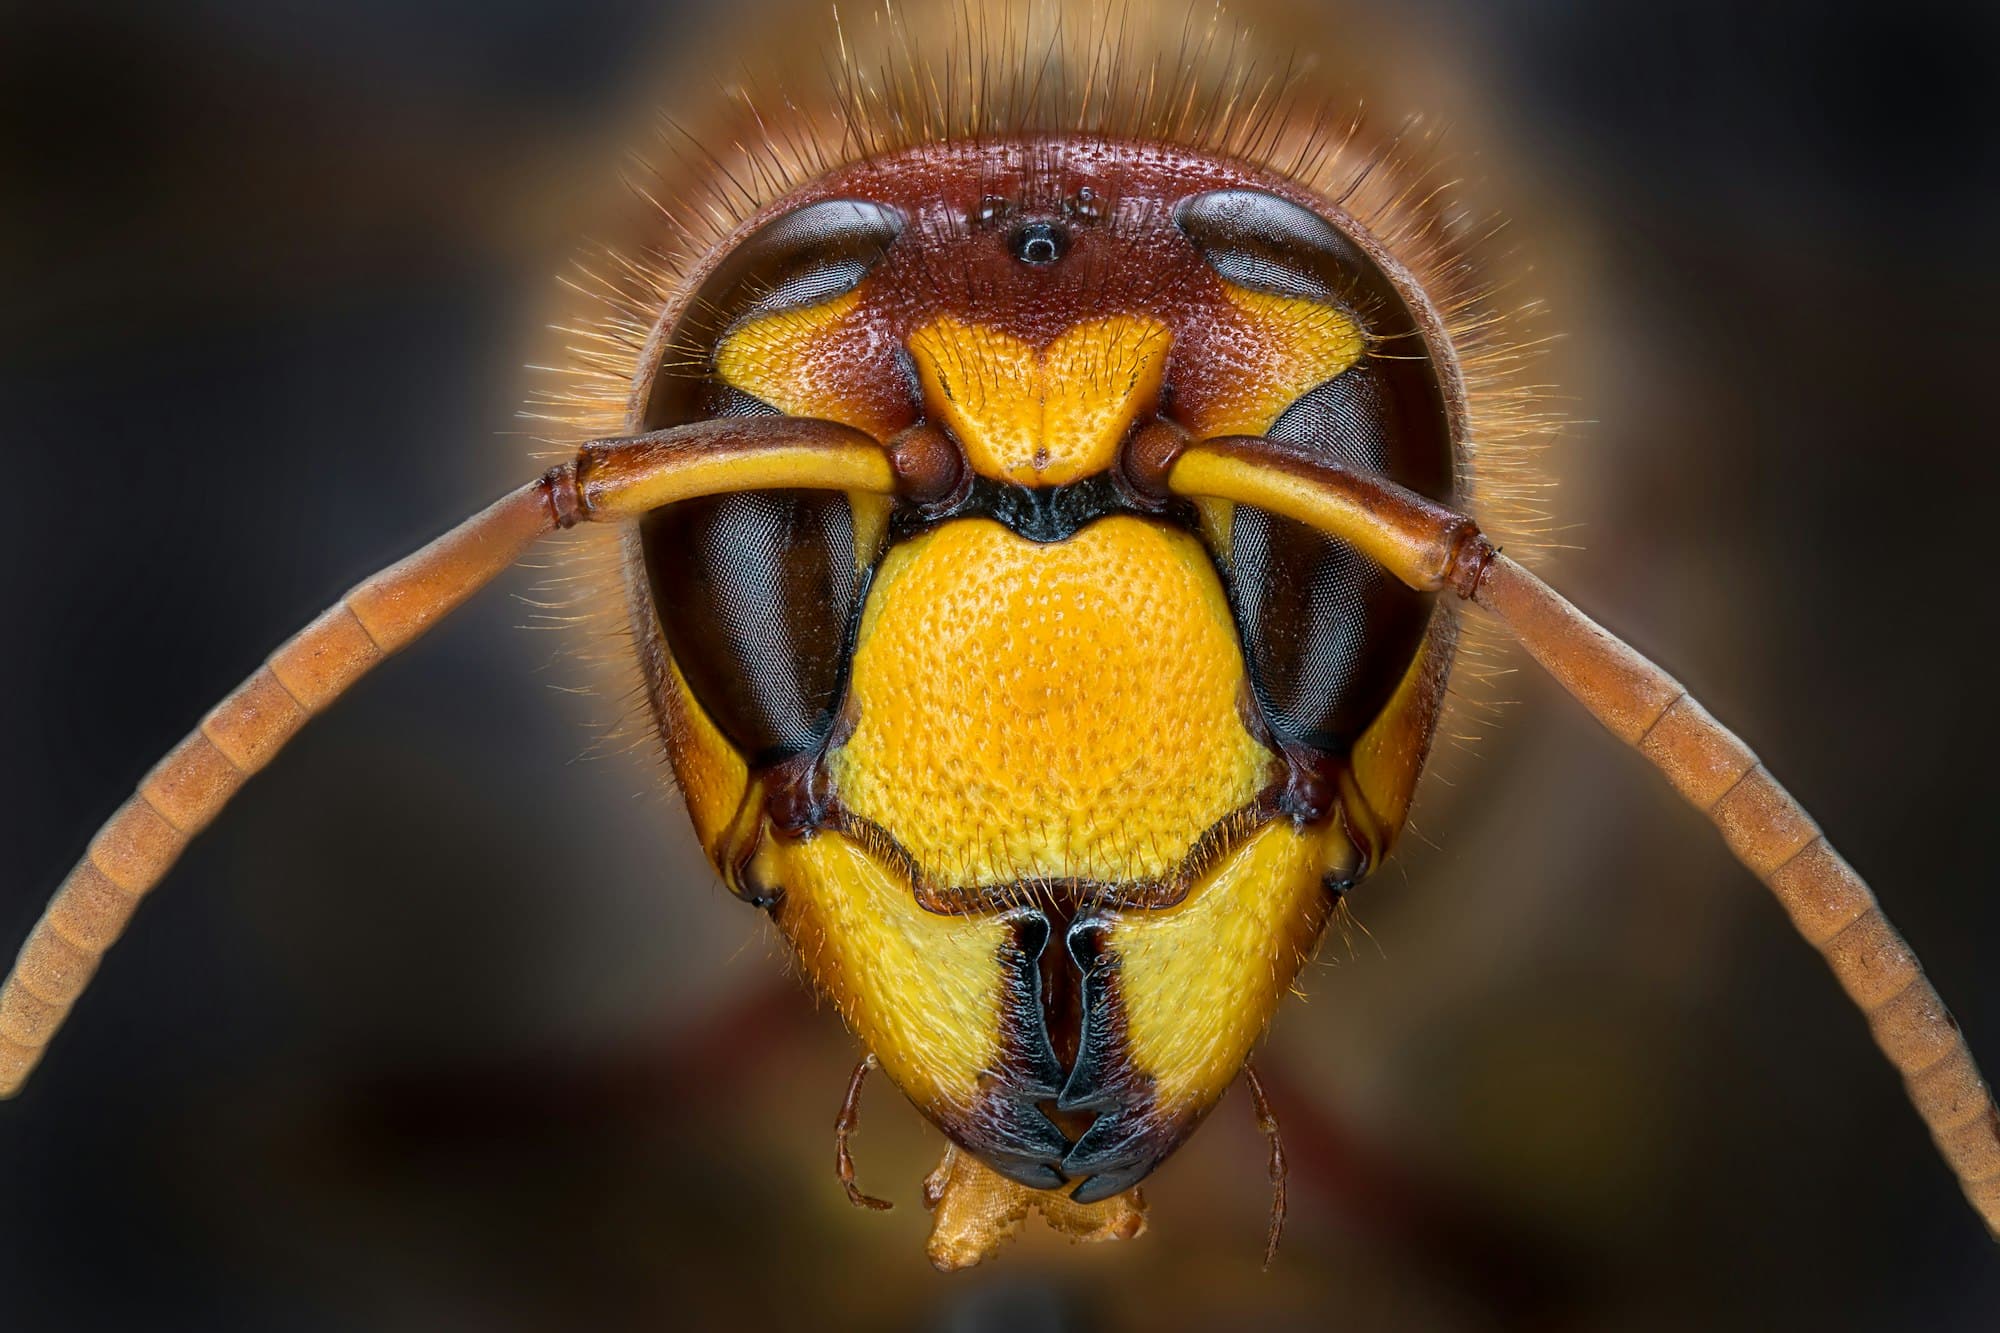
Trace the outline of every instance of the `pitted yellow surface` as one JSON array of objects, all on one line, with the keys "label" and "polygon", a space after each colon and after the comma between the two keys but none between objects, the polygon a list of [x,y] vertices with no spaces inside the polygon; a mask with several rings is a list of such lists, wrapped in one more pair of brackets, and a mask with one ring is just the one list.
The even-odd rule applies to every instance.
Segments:
[{"label": "pitted yellow surface", "polygon": [[725,337],[716,350],[716,370],[722,381],[791,415],[837,421],[883,439],[904,424],[889,413],[889,399],[858,400],[850,388],[851,362],[855,346],[873,335],[863,328],[870,316],[861,308],[859,292],[850,292],[819,305],[792,311],[782,311],[748,321]]},{"label": "pitted yellow surface", "polygon": [[970,1106],[982,1071],[998,1066],[1003,978],[1000,956],[1012,928],[1000,916],[945,916],[920,908],[905,881],[839,834],[823,831],[808,840],[775,844],[778,873],[786,889],[776,919],[819,989],[834,1000],[853,1034],[879,1058],[886,1072],[920,1108],[932,1114]]},{"label": "pitted yellow surface", "polygon": [[1059,485],[1108,469],[1136,417],[1156,404],[1171,339],[1164,325],[1144,317],[1118,316],[1083,323],[1063,333],[1041,351],[1008,334],[943,317],[917,330],[909,340],[930,415],[952,429],[978,474],[1028,485]]},{"label": "pitted yellow surface", "polygon": [[1366,336],[1348,315],[1333,305],[1257,292],[1225,284],[1225,293],[1247,322],[1244,372],[1229,378],[1231,393],[1204,404],[1198,418],[1187,423],[1197,438],[1241,434],[1262,435],[1291,404],[1313,388],[1332,379],[1356,363],[1366,351]]},{"label": "pitted yellow surface", "polygon": [[1123,913],[1104,946],[1114,961],[1133,1066],[1151,1076],[1159,1109],[1166,1114],[1205,1106],[1221,1096],[1240,1069],[1324,925],[1332,900],[1319,883],[1328,840],[1341,837],[1334,827],[1296,831],[1287,821],[1269,824],[1219,862],[1180,904],[1168,909]]},{"label": "pitted yellow surface", "polygon": [[1245,678],[1236,633],[1214,566],[1193,536],[1150,521],[1123,516],[1098,521],[1064,542],[1036,545],[985,519],[954,521],[898,547],[884,560],[864,612],[849,688],[857,729],[830,757],[836,787],[847,808],[887,830],[936,885],[965,888],[1039,878],[1134,880],[1171,874],[1209,828],[1254,798],[1272,777],[1272,757],[1245,729],[1237,709]]}]

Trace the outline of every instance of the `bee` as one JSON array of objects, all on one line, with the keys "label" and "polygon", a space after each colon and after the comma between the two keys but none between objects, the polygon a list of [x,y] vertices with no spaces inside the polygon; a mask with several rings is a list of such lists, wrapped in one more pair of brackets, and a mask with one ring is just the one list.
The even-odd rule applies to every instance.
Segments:
[{"label": "bee", "polygon": [[727,890],[770,919],[863,1048],[836,1130],[836,1162],[849,1199],[866,1208],[847,1150],[865,1075],[879,1068],[950,1143],[926,1187],[934,1264],[961,1269],[991,1256],[1031,1210],[1075,1239],[1130,1238],[1146,1226],[1142,1187],[1242,1077],[1271,1136],[1274,1246],[1283,1217],[1283,1151],[1249,1060],[1305,958],[1404,830],[1471,620],[1505,634],[1714,823],[1734,854],[1769,887],[1860,1008],[1981,1219],[2000,1225],[2000,1117],[1950,1016],[1864,883],[1752,753],[1666,674],[1563,599],[1513,554],[1521,519],[1506,461],[1546,429],[1447,202],[1415,169],[1285,82],[1254,76],[1231,41],[1162,42],[1103,17],[1071,33],[1036,10],[934,47],[898,23],[872,55],[849,50],[821,99],[744,100],[745,133],[710,153],[705,194],[660,202],[659,235],[604,283],[605,307],[583,340],[566,453],[540,476],[354,589],[282,646],[151,772],[58,889],[0,992],[0,1095],[18,1091],[139,902],[250,776],[361,677],[556,532],[583,534],[630,633],[633,669],[695,834]]}]

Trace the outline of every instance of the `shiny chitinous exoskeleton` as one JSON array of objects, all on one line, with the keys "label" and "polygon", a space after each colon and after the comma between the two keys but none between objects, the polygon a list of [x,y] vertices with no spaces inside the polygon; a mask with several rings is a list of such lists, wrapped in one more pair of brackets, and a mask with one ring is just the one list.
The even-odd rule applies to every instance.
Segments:
[{"label": "shiny chitinous exoskeleton", "polygon": [[1383,858],[1403,822],[1432,734],[1454,645],[1454,614],[1330,535],[1257,508],[1151,497],[1127,475],[1135,439],[1254,436],[1457,505],[1464,393],[1438,314],[1402,268],[1349,215],[1281,178],[1190,151],[1073,136],[922,145],[835,171],[763,209],[693,274],[654,330],[635,390],[633,434],[714,418],[781,414],[844,423],[884,443],[922,441],[927,499],[780,489],[675,503],[644,517],[627,549],[630,602],[657,720],[701,840],[732,889],[770,911],[810,974],[895,1082],[958,1147],[1010,1180],[1087,1205],[1129,1191],[1182,1142],[1232,1083],[1341,895]]}]

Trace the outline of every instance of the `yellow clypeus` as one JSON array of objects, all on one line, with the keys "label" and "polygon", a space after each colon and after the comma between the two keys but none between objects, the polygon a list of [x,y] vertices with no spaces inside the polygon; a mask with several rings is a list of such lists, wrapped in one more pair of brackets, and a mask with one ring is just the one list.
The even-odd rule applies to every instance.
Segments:
[{"label": "yellow clypeus", "polygon": [[914,860],[924,880],[944,886],[983,886],[1038,879],[1143,880],[1173,876],[1205,833],[1258,796],[1274,775],[1273,755],[1245,729],[1241,711],[1247,685],[1236,631],[1212,561],[1194,536],[1152,521],[1122,515],[1101,520],[1060,543],[1035,544],[986,519],[958,520],[895,547],[884,560],[864,612],[851,671],[848,706],[854,730],[828,759],[844,808],[886,831]]}]

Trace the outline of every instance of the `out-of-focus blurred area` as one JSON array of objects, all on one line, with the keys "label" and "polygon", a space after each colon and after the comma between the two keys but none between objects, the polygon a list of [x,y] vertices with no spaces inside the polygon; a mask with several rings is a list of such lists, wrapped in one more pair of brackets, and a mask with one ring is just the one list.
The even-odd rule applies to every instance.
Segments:
[{"label": "out-of-focus blurred area", "polygon": [[[789,972],[770,928],[715,884],[650,760],[593,755],[593,729],[619,702],[578,696],[556,632],[532,627],[533,569],[520,571],[357,690],[255,782],[146,905],[21,1100],[0,1106],[0,1326],[10,1330],[853,1327],[920,1330],[1241,1328],[1990,1329],[2000,1315],[2000,1262],[1844,998],[1757,885],[1652,774],[1528,671],[1504,678],[1477,743],[1444,746],[1399,859],[1356,894],[1353,944],[1331,939],[1259,1059],[1292,1157],[1291,1218],[1275,1265],[1259,1272],[1268,1194],[1262,1146],[1241,1090],[1147,1185],[1152,1230],[1136,1242],[1076,1250],[1031,1229],[992,1265],[947,1278],[925,1266],[919,1182],[942,1144],[885,1082],[870,1089],[856,1149],[863,1187],[896,1201],[887,1215],[851,1210],[833,1179],[831,1125],[857,1049]],[[800,27],[797,6],[617,0],[203,1],[189,5],[16,4],[0,20],[0,435],[9,483],[0,729],[5,845],[0,947],[11,952],[98,823],[209,705],[340,590],[529,474],[528,363],[552,359],[571,255],[619,212],[625,151],[649,147],[650,107],[693,113]],[[1989,1070],[2000,1070],[2000,906],[1990,854],[2000,738],[1984,606],[2000,467],[1992,409],[2000,19],[1990,4],[1627,6],[1500,0],[1356,6],[1294,2],[1250,7],[1281,49],[1315,53],[1380,125],[1439,118],[1467,205],[1508,216],[1503,277],[1550,306],[1544,378],[1575,421],[1554,451],[1557,584],[1680,674],[1800,794],[1911,939]]]}]

